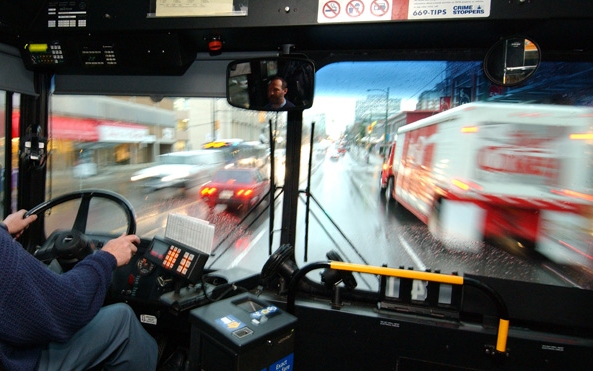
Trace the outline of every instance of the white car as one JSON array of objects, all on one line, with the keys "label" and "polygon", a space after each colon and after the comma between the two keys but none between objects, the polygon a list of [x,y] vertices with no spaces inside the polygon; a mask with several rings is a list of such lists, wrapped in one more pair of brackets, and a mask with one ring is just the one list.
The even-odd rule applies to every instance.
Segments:
[{"label": "white car", "polygon": [[157,159],[157,163],[153,166],[135,172],[131,177],[131,181],[149,191],[154,191],[166,188],[176,188],[187,189],[202,185],[211,179],[214,173],[225,166],[226,160],[223,152],[218,150],[197,150],[193,151],[176,152],[160,155]]}]

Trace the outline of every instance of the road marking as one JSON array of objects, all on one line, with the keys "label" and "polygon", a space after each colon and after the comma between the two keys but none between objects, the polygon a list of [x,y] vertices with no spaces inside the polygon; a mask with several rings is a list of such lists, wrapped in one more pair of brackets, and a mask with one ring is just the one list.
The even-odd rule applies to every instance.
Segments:
[{"label": "road marking", "polygon": [[402,246],[406,251],[413,261],[415,265],[416,265],[418,270],[422,270],[423,272],[427,268],[419,257],[414,251],[412,247],[399,235],[398,234],[398,238]]},{"label": "road marking", "polygon": [[542,264],[542,266],[556,275],[561,279],[577,288],[581,289],[584,288],[577,283],[572,280],[568,277],[563,274],[549,265],[547,264]]}]

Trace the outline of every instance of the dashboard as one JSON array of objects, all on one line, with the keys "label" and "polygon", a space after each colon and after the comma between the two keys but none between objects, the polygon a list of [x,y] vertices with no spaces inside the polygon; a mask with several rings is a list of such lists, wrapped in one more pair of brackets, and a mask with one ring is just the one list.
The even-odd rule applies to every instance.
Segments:
[{"label": "dashboard", "polygon": [[[188,258],[183,255],[192,250],[185,245],[156,236],[151,240],[142,239],[137,251],[128,264],[118,268],[114,271],[109,292],[109,300],[129,302],[140,306],[145,305],[157,306],[178,313],[218,300],[236,290],[244,291],[252,289],[259,283],[258,274],[240,269],[217,271],[211,271],[203,268],[206,259],[202,256],[196,257],[187,274],[177,273],[177,267],[187,263]],[[98,246],[108,239],[91,236]],[[177,262],[171,264],[172,254]],[[156,254],[168,258],[155,258]]]}]

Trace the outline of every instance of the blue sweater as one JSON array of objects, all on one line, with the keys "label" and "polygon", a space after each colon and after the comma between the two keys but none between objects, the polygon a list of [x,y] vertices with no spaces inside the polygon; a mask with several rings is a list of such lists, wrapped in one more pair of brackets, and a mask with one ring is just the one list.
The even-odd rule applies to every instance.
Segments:
[{"label": "blue sweater", "polygon": [[0,369],[25,371],[36,370],[42,348],[50,342],[65,342],[78,330],[88,323],[97,313],[102,306],[111,277],[117,263],[115,257],[109,253],[100,251],[89,256],[80,262],[71,270],[63,274],[57,274],[50,270],[30,254],[4,230],[0,229]]}]

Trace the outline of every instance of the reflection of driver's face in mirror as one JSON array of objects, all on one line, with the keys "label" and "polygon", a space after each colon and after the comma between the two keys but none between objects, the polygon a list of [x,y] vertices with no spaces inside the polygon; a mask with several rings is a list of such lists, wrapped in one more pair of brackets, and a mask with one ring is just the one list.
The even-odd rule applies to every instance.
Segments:
[{"label": "reflection of driver's face in mirror", "polygon": [[286,100],[285,95],[287,94],[288,90],[286,81],[280,77],[273,77],[268,86],[268,91],[267,95],[269,100],[269,104],[264,108],[269,109],[278,109],[296,107],[290,101]]}]

